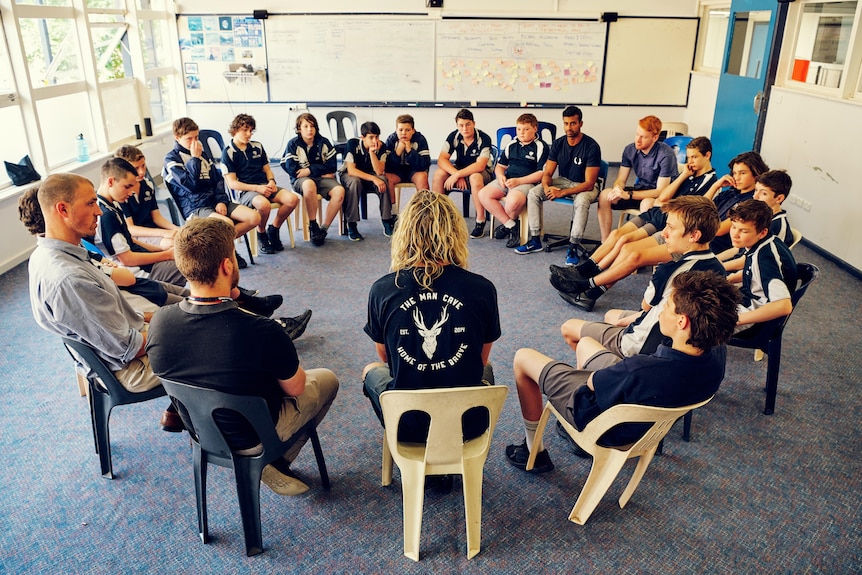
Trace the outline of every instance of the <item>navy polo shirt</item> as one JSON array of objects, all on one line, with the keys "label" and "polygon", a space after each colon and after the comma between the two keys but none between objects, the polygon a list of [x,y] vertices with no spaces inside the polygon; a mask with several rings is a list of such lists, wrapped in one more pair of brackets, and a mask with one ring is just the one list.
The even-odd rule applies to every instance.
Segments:
[{"label": "navy polo shirt", "polygon": [[234,173],[240,182],[257,185],[268,183],[267,175],[263,168],[268,162],[268,157],[261,143],[252,141],[248,145],[245,150],[240,150],[232,140],[224,150],[222,156],[222,161],[227,169],[228,173]]},{"label": "navy polo shirt", "polygon": [[637,178],[633,188],[639,190],[656,189],[658,178],[663,177],[669,177],[672,181],[679,176],[677,158],[672,148],[662,142],[656,142],[646,155],[636,148],[634,143],[627,145],[622,156],[621,167],[630,167]]},{"label": "navy polo shirt", "polygon": [[450,155],[456,157],[452,162],[455,167],[460,170],[474,163],[480,158],[486,158],[490,160],[491,154],[492,141],[488,135],[480,130],[475,130],[473,143],[467,146],[462,135],[456,130],[450,133],[443,145],[441,152]]},{"label": "navy polo shirt", "polygon": [[505,173],[507,178],[517,178],[527,176],[542,169],[548,157],[549,148],[543,140],[536,138],[532,142],[525,144],[516,139],[512,139],[501,152],[499,164],[507,167]]}]

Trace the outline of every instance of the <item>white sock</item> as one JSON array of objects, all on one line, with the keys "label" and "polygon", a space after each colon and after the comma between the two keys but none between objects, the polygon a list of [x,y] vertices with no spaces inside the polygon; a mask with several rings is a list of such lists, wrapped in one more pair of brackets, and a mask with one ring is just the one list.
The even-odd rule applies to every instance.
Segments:
[{"label": "white sock", "polygon": [[508,229],[510,229],[514,228],[516,223],[515,220],[510,220],[504,224],[504,227]]},{"label": "white sock", "polygon": [[[539,421],[532,421],[524,419],[525,434],[526,438],[526,442],[528,449],[532,451],[533,445],[535,441],[536,432],[538,425]],[[538,451],[540,452],[544,450],[544,448],[541,439],[539,440]]]}]

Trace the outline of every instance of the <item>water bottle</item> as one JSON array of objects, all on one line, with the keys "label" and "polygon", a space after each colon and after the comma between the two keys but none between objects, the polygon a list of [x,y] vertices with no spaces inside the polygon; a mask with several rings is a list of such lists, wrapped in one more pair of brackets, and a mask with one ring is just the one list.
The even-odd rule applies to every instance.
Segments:
[{"label": "water bottle", "polygon": [[79,134],[76,139],[77,151],[77,158],[79,162],[85,162],[89,160],[88,146],[86,141],[83,136],[83,134]]}]

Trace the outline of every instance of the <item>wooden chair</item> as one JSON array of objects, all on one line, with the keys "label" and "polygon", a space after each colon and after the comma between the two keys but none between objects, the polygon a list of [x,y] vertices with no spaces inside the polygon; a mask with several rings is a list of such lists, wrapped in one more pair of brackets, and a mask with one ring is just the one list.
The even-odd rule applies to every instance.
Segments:
[{"label": "wooden chair", "polygon": [[[580,432],[559,413],[550,402],[546,404],[539,421],[533,445],[526,467],[528,471],[534,467],[537,451],[534,447],[539,444],[551,412],[575,442],[579,446],[592,456],[592,469],[569,516],[569,521],[584,525],[613,482],[628,459],[640,457],[637,466],[619,501],[620,508],[624,508],[639,484],[661,441],[677,419],[687,413],[708,403],[712,397],[701,402],[679,408],[666,408],[627,404],[615,405],[595,418]],[[620,447],[603,447],[597,443],[603,434],[620,423],[640,423],[654,424],[643,437],[631,445]]]},{"label": "wooden chair", "polygon": [[[179,403],[178,408],[190,420],[192,428],[189,432],[191,436],[199,531],[199,536],[204,544],[209,542],[206,496],[207,467],[209,463],[233,469],[243,528],[247,555],[252,556],[263,552],[260,512],[260,484],[263,468],[284,454],[296,440],[304,435],[311,440],[321,477],[322,486],[328,490],[330,486],[328,474],[313,419],[287,441],[281,441],[276,433],[266,400],[261,397],[231,394],[167,379],[160,378],[168,395]],[[213,417],[213,413],[218,410],[226,410],[238,413],[250,423],[261,442],[261,453],[254,455],[238,455],[231,450],[226,438]]]},{"label": "wooden chair", "polygon": [[70,338],[62,337],[62,342],[69,353],[76,362],[81,361],[91,370],[87,378],[87,393],[96,453],[99,457],[102,476],[108,479],[114,479],[112,467],[109,427],[110,414],[113,408],[120,405],[126,405],[145,401],[166,395],[165,390],[160,386],[144,392],[134,393],[125,389],[112,372],[89,345]]},{"label": "wooden chair", "polygon": [[[481,540],[481,512],[483,471],[495,425],[503,406],[508,390],[505,386],[476,386],[436,389],[408,390],[393,390],[382,393],[380,397],[385,426],[382,465],[382,485],[391,485],[393,457],[400,470],[402,479],[404,555],[418,562],[424,496],[424,484],[426,475],[462,474],[467,538],[467,559],[473,558],[479,551]],[[423,444],[405,443],[399,442],[397,436],[398,424],[403,414],[409,411],[418,411],[428,413],[431,419],[427,442]],[[473,407],[484,407],[488,410],[489,426],[484,434],[464,442],[462,427],[462,414]]]}]

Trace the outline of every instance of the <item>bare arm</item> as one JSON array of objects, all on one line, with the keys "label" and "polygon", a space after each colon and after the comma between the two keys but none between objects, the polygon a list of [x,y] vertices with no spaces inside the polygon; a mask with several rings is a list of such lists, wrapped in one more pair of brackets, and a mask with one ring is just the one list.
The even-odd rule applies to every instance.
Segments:
[{"label": "bare arm", "polygon": [[128,266],[140,266],[174,259],[173,249],[161,250],[152,246],[139,242],[135,242],[148,250],[148,252],[135,252],[130,250],[116,255],[123,265]]},{"label": "bare arm", "polygon": [[791,313],[793,308],[791,300],[788,297],[780,300],[770,302],[754,310],[739,313],[737,325],[742,325],[756,323],[761,323],[773,319],[786,316]]},{"label": "bare arm", "polygon": [[286,394],[291,397],[296,397],[302,394],[305,390],[306,374],[302,367],[300,366],[295,374],[291,378],[284,380],[279,379],[279,384]]},{"label": "bare arm", "polygon": [[481,354],[483,365],[488,365],[489,357],[493,343],[490,342],[485,344],[484,343]]}]

